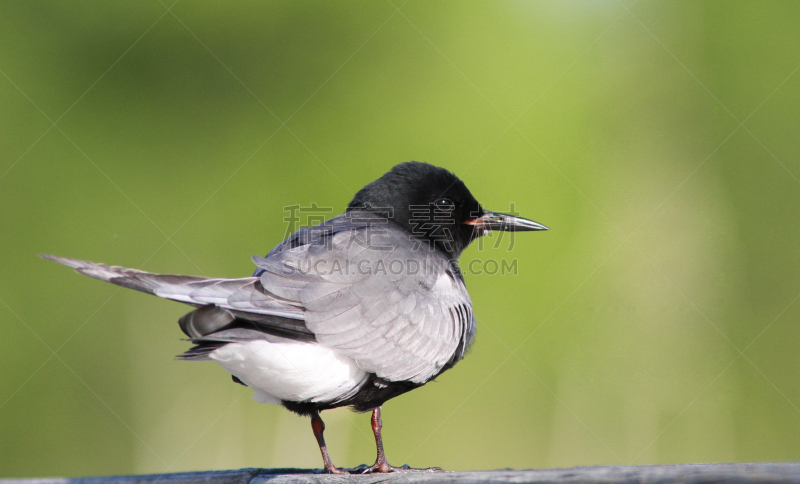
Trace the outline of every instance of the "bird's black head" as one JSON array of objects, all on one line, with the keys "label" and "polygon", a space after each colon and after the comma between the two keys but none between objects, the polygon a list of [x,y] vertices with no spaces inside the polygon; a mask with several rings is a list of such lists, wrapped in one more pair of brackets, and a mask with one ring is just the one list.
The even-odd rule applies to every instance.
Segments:
[{"label": "bird's black head", "polygon": [[381,177],[362,188],[348,205],[347,212],[365,210],[382,215],[409,232],[410,236],[425,241],[456,259],[472,240],[493,230],[545,230],[544,226],[527,220],[484,210],[462,181],[448,170],[425,163],[411,161],[399,164]]}]

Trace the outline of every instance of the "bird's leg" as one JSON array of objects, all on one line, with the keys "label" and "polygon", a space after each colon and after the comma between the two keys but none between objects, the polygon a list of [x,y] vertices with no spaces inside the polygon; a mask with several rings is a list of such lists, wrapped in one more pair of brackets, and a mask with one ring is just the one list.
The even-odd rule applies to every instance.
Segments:
[{"label": "bird's leg", "polygon": [[312,428],[320,449],[324,463],[324,471],[329,473],[338,474],[349,474],[348,472],[337,468],[334,466],[331,460],[324,440],[323,434],[325,427],[325,425],[318,412],[314,411],[311,415],[311,420]]},{"label": "bird's leg", "polygon": [[382,430],[381,407],[373,408],[371,423],[376,442],[377,452],[376,462],[370,467],[362,467],[355,469],[362,473],[378,473],[401,472],[427,472],[440,471],[443,470],[439,468],[421,469],[415,469],[411,468],[407,465],[400,467],[396,467],[392,466],[387,462],[383,446],[381,431]]},{"label": "bird's leg", "polygon": [[382,441],[382,437],[381,432],[382,428],[381,407],[378,407],[372,410],[371,424],[375,438],[377,451],[377,456],[375,464],[369,469],[369,472],[391,472],[396,469],[387,463]]}]

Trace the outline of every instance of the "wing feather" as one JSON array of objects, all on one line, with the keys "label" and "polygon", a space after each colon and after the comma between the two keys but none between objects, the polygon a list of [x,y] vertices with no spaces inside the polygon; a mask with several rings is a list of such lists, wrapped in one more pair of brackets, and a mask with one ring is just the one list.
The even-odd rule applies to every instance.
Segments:
[{"label": "wing feather", "polygon": [[[254,258],[265,291],[286,298],[303,307],[306,326],[314,333],[317,341],[355,360],[359,367],[389,381],[409,380],[416,383],[424,383],[463,355],[463,336],[474,333],[474,319],[463,317],[459,308],[468,308],[472,306],[461,278],[453,276],[454,264],[439,253],[423,249],[415,251],[406,233],[388,226],[371,234],[362,233],[369,228],[360,226],[333,233],[318,244],[291,246],[272,252],[265,258]],[[369,240],[367,246],[358,241]],[[418,270],[412,270],[410,260]]]},{"label": "wing feather", "polygon": [[[225,279],[153,274],[137,270],[51,256],[43,257],[75,268],[80,273],[119,285],[192,305],[201,308],[181,319],[181,327],[201,346],[212,346],[240,339],[279,338],[317,342],[355,360],[359,367],[385,380],[424,383],[461,358],[471,343],[475,330],[469,297],[455,262],[410,240],[408,234],[392,224],[377,226],[374,218],[354,220],[342,215],[316,227],[301,230],[275,248],[265,257],[253,257],[257,270],[252,278]],[[203,357],[206,351],[201,348],[192,357]]]}]

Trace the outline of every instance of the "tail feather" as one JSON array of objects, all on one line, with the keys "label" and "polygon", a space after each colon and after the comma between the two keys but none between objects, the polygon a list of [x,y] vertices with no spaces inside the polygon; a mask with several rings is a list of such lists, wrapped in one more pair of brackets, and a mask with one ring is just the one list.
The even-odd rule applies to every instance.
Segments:
[{"label": "tail feather", "polygon": [[[121,286],[194,306],[200,308],[182,317],[179,321],[182,331],[194,340],[219,331],[238,321],[241,327],[256,329],[264,334],[302,341],[315,340],[314,334],[306,327],[302,308],[299,304],[277,299],[263,290],[258,278],[252,277],[237,279],[220,279],[191,276],[154,274],[138,270],[49,255],[40,255],[44,258],[74,268],[78,273]],[[197,349],[190,354],[199,358],[205,354]]]},{"label": "tail feather", "polygon": [[[44,258],[73,268],[79,273],[124,287],[198,307],[213,305],[230,312],[225,317],[229,319],[237,318],[252,319],[263,325],[279,327],[292,331],[306,332],[302,306],[295,302],[278,299],[266,292],[255,277],[232,279],[209,278],[194,276],[154,274],[138,270],[49,255],[40,255]],[[204,321],[216,313],[200,311],[195,316],[198,321]],[[208,321],[217,327],[217,321],[213,317]]]},{"label": "tail feather", "polygon": [[39,254],[42,258],[74,268],[78,273],[127,288],[155,295],[158,288],[165,286],[176,285],[205,280],[206,278],[194,276],[172,275],[160,275],[118,266],[112,266],[80,260],[44,254]]}]

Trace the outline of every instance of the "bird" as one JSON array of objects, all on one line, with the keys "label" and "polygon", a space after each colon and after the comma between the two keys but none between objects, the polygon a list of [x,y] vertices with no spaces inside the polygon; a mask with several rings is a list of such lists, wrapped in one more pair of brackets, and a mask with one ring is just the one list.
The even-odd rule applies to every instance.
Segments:
[{"label": "bird", "polygon": [[[177,358],[192,361],[214,361],[231,374],[233,381],[251,388],[255,401],[280,405],[301,416],[308,416],[321,453],[325,473],[376,473],[431,470],[390,466],[383,449],[381,407],[387,401],[428,383],[463,359],[475,340],[476,319],[457,259],[470,243],[492,231],[516,232],[550,230],[546,226],[528,219],[484,209],[457,175],[444,168],[422,162],[402,162],[357,192],[344,212],[318,225],[300,228],[262,257],[254,255],[255,271],[250,277],[230,279],[148,273],[140,270],[42,254],[44,258],[74,268],[78,273],[117,285],[193,306],[194,310],[179,319],[179,327],[193,346]],[[358,412],[370,412],[377,453],[375,464],[351,469],[338,468],[333,464],[324,439],[325,426],[320,411],[347,406]]]}]

